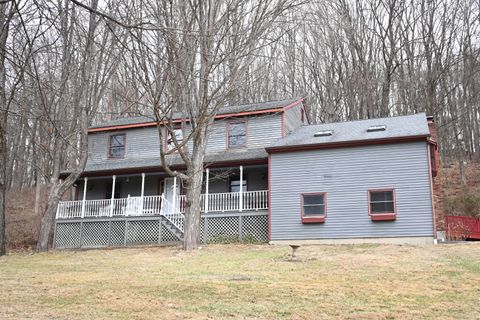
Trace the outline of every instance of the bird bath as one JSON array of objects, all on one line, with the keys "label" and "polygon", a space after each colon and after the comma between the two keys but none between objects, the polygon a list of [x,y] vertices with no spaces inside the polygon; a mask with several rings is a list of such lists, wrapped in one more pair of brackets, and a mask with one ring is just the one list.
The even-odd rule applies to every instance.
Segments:
[{"label": "bird bath", "polygon": [[298,260],[298,258],[296,254],[297,249],[301,246],[299,245],[291,245],[289,246],[293,249],[292,250],[291,260],[295,260],[294,261]]}]

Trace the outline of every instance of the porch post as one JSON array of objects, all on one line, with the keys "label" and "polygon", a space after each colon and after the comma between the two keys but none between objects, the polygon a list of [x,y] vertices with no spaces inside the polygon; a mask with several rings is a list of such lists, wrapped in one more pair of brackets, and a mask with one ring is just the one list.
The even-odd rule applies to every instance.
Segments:
[{"label": "porch post", "polygon": [[113,175],[112,178],[112,190],[110,206],[110,215],[112,218],[113,214],[114,208],[114,203],[115,189],[116,175]]},{"label": "porch post", "polygon": [[85,177],[84,180],[84,186],[83,195],[81,211],[81,218],[84,218],[85,214],[86,197],[87,187],[88,177]]},{"label": "porch post", "polygon": [[138,214],[142,214],[143,213],[144,205],[144,194],[145,178],[145,173],[142,173],[142,177],[141,192],[141,200],[140,213]]},{"label": "porch post", "polygon": [[173,190],[173,205],[175,209],[179,209],[177,207],[177,201],[176,197],[177,197],[176,193],[177,189],[177,178],[175,175],[174,179]]},{"label": "porch post", "polygon": [[206,170],[205,193],[204,208],[204,212],[207,213],[208,213],[209,203],[209,168],[206,168]]},{"label": "porch post", "polygon": [[241,165],[240,168],[240,192],[239,197],[240,195],[239,204],[239,211],[242,212],[243,210],[243,165]]}]

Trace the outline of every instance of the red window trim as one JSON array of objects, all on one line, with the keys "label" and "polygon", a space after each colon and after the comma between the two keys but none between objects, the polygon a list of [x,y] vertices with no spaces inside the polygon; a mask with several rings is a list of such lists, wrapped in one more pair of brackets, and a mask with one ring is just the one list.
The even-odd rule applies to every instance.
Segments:
[{"label": "red window trim", "polygon": [[[324,223],[327,216],[327,193],[325,192],[314,192],[310,193],[302,193],[300,194],[301,204],[301,219],[302,223],[306,224],[307,223]],[[324,213],[323,215],[311,216],[304,216],[304,195],[323,195],[324,197]]]},{"label": "red window trim", "polygon": [[[126,137],[126,133],[113,133],[115,134],[110,134],[109,137],[108,144],[107,159],[124,159],[125,157],[127,144]],[[124,136],[124,152],[122,157],[112,157],[111,152],[111,140],[113,136],[119,136],[122,135]]]},{"label": "red window trim", "polygon": [[[248,120],[246,117],[245,119],[233,120],[228,122],[226,128],[226,150],[231,149],[246,148],[248,144]],[[245,144],[238,146],[229,146],[229,137],[230,125],[237,124],[241,124],[239,123],[244,123],[245,125]]]},{"label": "red window trim", "polygon": [[[168,140],[169,132],[167,127],[165,127],[165,131],[164,146],[164,152],[168,152]],[[181,123],[180,123],[172,125],[172,129],[173,131],[177,129],[182,129],[182,139],[184,138],[183,135],[183,129]],[[178,150],[177,150],[173,152],[178,152]]]},{"label": "red window trim", "polygon": [[[368,199],[368,214],[370,217],[372,221],[391,221],[396,220],[396,210],[397,212],[396,203],[396,193],[395,188],[385,188],[381,189],[371,189],[367,191]],[[372,213],[371,210],[371,205],[370,196],[371,192],[381,192],[384,191],[391,191],[393,192],[393,196],[394,208],[393,212],[379,213]]]}]

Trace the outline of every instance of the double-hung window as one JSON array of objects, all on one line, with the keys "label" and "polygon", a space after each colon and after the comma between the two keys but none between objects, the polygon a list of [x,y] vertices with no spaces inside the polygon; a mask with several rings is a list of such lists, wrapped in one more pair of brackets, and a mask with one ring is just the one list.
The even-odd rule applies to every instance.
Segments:
[{"label": "double-hung window", "polygon": [[247,124],[246,120],[244,121],[239,121],[231,122],[228,124],[227,131],[227,142],[228,148],[234,148],[243,147],[247,145]]},{"label": "double-hung window", "polygon": [[327,214],[327,206],[326,193],[309,193],[307,194],[301,194],[302,209],[301,216],[303,223],[320,223],[324,222]]},{"label": "double-hung window", "polygon": [[173,149],[175,149],[175,144],[172,134],[173,133],[178,144],[181,144],[183,140],[183,132],[181,126],[174,126],[172,132],[171,134],[167,129],[167,138],[166,145],[167,151],[169,151]]},{"label": "double-hung window", "polygon": [[382,190],[368,190],[369,202],[369,215],[373,221],[382,221],[395,220],[396,218],[395,193],[395,189],[386,189]]},{"label": "double-hung window", "polygon": [[240,184],[242,184],[242,192],[246,192],[247,190],[247,181],[245,176],[243,177],[243,181],[240,181],[240,176],[235,176],[229,179],[229,192],[240,192]]},{"label": "double-hung window", "polygon": [[109,141],[109,148],[108,157],[111,159],[120,159],[124,158],[125,154],[125,144],[126,138],[125,134],[115,134],[110,136]]}]

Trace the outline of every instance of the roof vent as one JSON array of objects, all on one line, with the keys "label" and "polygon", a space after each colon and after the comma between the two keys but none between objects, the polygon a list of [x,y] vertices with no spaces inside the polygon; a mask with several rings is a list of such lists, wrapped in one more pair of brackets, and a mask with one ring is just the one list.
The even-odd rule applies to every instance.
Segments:
[{"label": "roof vent", "polygon": [[323,130],[316,132],[314,135],[314,137],[316,137],[331,136],[333,134],[333,130]]},{"label": "roof vent", "polygon": [[367,129],[367,133],[368,132],[385,131],[386,129],[386,125],[373,125],[375,126],[371,126]]}]

